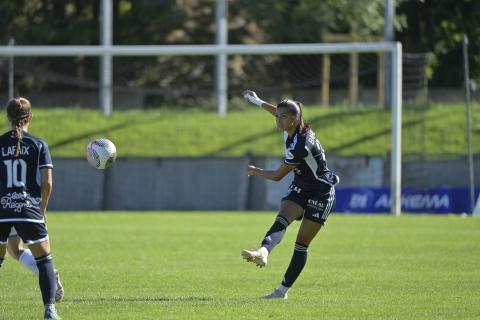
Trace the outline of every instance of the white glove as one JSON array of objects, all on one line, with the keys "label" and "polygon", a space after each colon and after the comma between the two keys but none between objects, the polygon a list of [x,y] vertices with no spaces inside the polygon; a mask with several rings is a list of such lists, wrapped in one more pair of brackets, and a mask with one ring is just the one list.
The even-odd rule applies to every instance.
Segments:
[{"label": "white glove", "polygon": [[263,103],[267,103],[266,102],[260,99],[254,91],[246,90],[243,94],[244,97],[247,101],[260,107]]}]

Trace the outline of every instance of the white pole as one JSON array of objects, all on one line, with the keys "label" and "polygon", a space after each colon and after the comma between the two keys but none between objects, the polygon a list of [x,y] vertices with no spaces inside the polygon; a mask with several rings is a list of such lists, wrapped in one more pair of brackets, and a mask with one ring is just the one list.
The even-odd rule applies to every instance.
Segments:
[{"label": "white pole", "polygon": [[[101,57],[100,66],[100,78],[99,99],[102,111],[105,116],[110,116],[112,112],[112,57],[111,53],[103,53]],[[112,21],[112,0],[101,0],[101,16],[100,20],[101,26],[101,32],[100,36],[101,46],[106,49],[111,47],[112,43],[112,28],[113,30]]]},{"label": "white pole", "polygon": [[[8,71],[8,94],[9,100],[13,99],[14,97],[14,56],[10,56],[8,62],[9,60]],[[15,38],[10,38],[8,44],[8,46],[14,46],[15,42]]]},{"label": "white pole", "polygon": [[401,215],[401,172],[402,156],[401,152],[402,134],[402,46],[400,42],[397,42],[392,54],[393,69],[391,74],[392,109],[392,131],[391,154],[391,213],[397,216]]},{"label": "white pole", "polygon": [[369,43],[318,43],[306,44],[302,43],[296,44],[263,44],[241,45],[123,45],[99,46],[0,46],[0,56],[100,56],[105,54],[109,54],[115,56],[169,56],[173,55],[192,56],[200,56],[224,54],[231,55],[237,54],[238,55],[293,54],[306,54],[329,53],[327,54],[358,52],[358,53],[389,52],[393,50],[394,44],[385,42],[371,42]]},{"label": "white pole", "polygon": [[[227,53],[220,53],[216,55],[215,62],[215,97],[218,114],[224,116],[227,112],[227,62]],[[215,9],[216,29],[216,44],[220,46],[227,46],[228,42],[228,22],[227,17],[228,15],[227,0],[217,0]]]},{"label": "white pole", "polygon": [[480,217],[480,193],[478,197],[479,198],[477,198],[475,207],[472,214],[473,214],[474,217]]},{"label": "white pole", "polygon": [[468,49],[468,37],[464,35],[462,43],[463,50],[464,70],[465,94],[466,115],[467,133],[467,148],[468,160],[469,182],[469,187],[470,213],[473,214],[475,201],[474,194],[475,187],[474,170],[474,166],[472,144],[472,137],[471,114],[471,95],[470,90],[471,88],[469,72]]}]

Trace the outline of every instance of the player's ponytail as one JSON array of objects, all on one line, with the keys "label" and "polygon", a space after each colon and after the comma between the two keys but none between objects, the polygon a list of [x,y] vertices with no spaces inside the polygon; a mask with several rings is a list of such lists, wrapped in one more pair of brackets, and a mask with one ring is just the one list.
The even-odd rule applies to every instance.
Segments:
[{"label": "player's ponytail", "polygon": [[305,133],[310,127],[308,122],[304,119],[303,114],[303,105],[301,102],[297,101],[295,101],[299,109],[300,125],[300,131],[303,133]]},{"label": "player's ponytail", "polygon": [[31,104],[26,98],[19,97],[10,100],[7,105],[6,110],[8,119],[11,124],[13,129],[15,130],[14,134],[17,139],[16,157],[20,154],[21,142],[23,135],[23,128],[29,121],[31,117]]}]

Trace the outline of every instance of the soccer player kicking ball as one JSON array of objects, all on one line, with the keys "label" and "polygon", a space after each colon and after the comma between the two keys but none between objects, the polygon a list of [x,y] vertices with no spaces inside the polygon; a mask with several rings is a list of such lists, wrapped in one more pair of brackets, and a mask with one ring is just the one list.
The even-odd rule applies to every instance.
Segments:
[{"label": "soccer player kicking ball", "polygon": [[273,224],[264,237],[260,248],[253,250],[243,250],[242,255],[245,260],[253,263],[260,267],[266,267],[269,253],[281,242],[288,226],[295,220],[302,220],[297,236],[293,255],[279,287],[263,298],[270,299],[274,298],[287,299],[287,293],[302,271],[306,263],[308,247],[313,239],[326,221],[335,203],[335,185],[339,182],[339,178],[328,169],[324,151],[315,134],[303,118],[301,103],[290,100],[283,100],[276,107],[260,99],[255,92],[248,90],[243,93],[243,97],[249,102],[260,107],[273,115],[276,119],[277,128],[284,132],[285,150],[285,161],[277,170],[267,170],[250,165],[246,169],[246,176],[256,176],[271,180],[278,181],[285,177],[290,171],[294,170],[294,179],[281,201],[279,212]]},{"label": "soccer player kicking ball", "polygon": [[0,196],[1,200],[0,207],[0,268],[3,262],[6,252],[7,240],[13,226],[23,242],[29,247],[34,257],[38,271],[40,289],[44,306],[44,319],[60,319],[55,308],[56,278],[52,259],[50,244],[46,224],[46,211],[52,188],[52,170],[53,166],[50,153],[47,144],[42,140],[28,133],[28,127],[32,120],[31,105],[26,98],[15,98],[8,102],[6,110],[8,119],[11,125],[11,130],[0,136]]}]

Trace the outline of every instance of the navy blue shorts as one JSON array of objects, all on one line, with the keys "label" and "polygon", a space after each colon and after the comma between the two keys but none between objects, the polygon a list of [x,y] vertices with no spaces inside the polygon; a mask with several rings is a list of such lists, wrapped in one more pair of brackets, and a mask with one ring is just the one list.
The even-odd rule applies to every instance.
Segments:
[{"label": "navy blue shorts", "polygon": [[48,233],[47,228],[45,223],[23,222],[0,222],[0,244],[6,244],[9,236],[11,236],[12,227],[14,227],[17,233],[26,245],[40,243],[48,239]]},{"label": "navy blue shorts", "polygon": [[335,204],[335,189],[333,186],[327,189],[323,188],[322,189],[308,188],[301,187],[292,182],[282,200],[289,200],[294,202],[300,206],[305,210],[303,217],[314,222],[324,225]]}]

